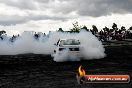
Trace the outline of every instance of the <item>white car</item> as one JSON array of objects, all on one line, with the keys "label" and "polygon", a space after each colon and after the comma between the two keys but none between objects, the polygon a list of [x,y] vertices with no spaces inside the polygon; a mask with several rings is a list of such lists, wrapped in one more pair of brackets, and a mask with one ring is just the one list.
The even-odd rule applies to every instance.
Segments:
[{"label": "white car", "polygon": [[81,44],[79,40],[73,39],[59,39],[57,43],[58,44],[55,44],[57,47],[54,51],[52,55],[50,56],[55,57],[53,56],[57,54],[58,55],[62,55],[63,53],[67,53],[68,56],[71,56],[80,57],[78,58],[82,57],[80,50],[81,48],[80,44]]}]

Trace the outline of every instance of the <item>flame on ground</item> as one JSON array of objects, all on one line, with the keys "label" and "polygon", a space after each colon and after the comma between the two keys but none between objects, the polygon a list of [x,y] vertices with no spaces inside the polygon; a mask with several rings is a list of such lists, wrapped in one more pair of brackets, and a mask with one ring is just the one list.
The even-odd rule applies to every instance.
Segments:
[{"label": "flame on ground", "polygon": [[79,74],[80,76],[84,76],[85,74],[85,70],[81,67],[83,66],[79,66],[79,70],[78,68]]}]

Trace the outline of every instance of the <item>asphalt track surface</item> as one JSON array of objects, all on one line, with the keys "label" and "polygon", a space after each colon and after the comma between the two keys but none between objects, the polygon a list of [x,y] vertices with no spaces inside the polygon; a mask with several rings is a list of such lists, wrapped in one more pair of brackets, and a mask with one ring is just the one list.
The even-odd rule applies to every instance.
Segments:
[{"label": "asphalt track surface", "polygon": [[89,84],[79,85],[77,82],[76,75],[78,72],[78,68],[81,64],[85,70],[87,74],[129,74],[132,78],[132,46],[130,45],[120,45],[118,46],[107,46],[105,47],[107,56],[105,58],[99,59],[89,60],[85,61],[73,62],[63,62],[59,63],[54,61],[53,60],[49,55],[37,55],[33,54],[13,55],[1,55],[0,58],[0,88],[132,88],[132,82],[131,82],[127,84]]}]

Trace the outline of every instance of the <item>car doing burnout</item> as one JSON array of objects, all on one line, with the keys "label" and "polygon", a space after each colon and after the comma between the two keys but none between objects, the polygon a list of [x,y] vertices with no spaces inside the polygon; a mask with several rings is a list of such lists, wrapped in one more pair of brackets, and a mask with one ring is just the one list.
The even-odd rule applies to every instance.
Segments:
[{"label": "car doing burnout", "polygon": [[[62,55],[62,53],[67,53],[68,57],[69,56],[82,57],[80,50],[81,46],[79,45],[81,44],[79,40],[75,39],[59,39],[57,43],[58,44],[54,44],[57,46],[52,55],[50,56],[54,57],[57,53],[57,55]],[[67,51],[65,52],[62,51]]]}]

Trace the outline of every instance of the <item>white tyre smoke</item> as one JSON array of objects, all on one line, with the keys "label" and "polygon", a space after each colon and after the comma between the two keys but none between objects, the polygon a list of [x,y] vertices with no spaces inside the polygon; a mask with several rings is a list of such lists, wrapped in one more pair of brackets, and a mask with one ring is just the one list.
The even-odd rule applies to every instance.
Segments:
[{"label": "white tyre smoke", "polygon": [[[82,49],[81,48],[81,52],[84,57],[83,59],[97,59],[105,57],[105,52],[104,54],[105,48],[104,50],[102,43],[90,32],[82,31],[79,33],[72,33],[52,32],[46,36],[41,35],[37,41],[34,37],[34,34],[31,32],[25,32],[13,42],[11,42],[7,39],[9,39],[8,35],[7,38],[4,40],[0,40],[0,55],[13,55],[29,53],[40,54],[52,54],[56,47],[54,44],[60,39],[76,39],[80,40]],[[81,60],[80,58],[76,57],[66,58],[67,54],[66,51],[65,51],[62,56],[56,55],[54,59],[54,60],[58,62],[67,61],[77,61]]]}]

